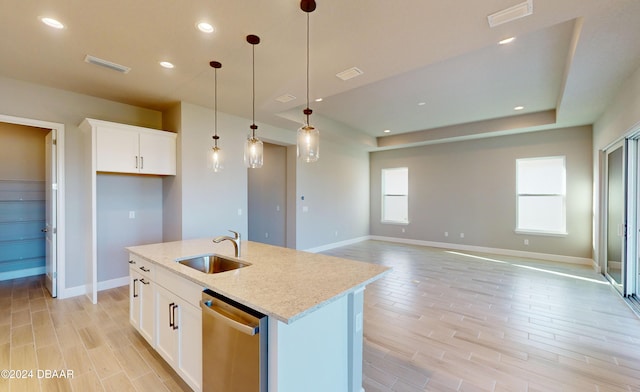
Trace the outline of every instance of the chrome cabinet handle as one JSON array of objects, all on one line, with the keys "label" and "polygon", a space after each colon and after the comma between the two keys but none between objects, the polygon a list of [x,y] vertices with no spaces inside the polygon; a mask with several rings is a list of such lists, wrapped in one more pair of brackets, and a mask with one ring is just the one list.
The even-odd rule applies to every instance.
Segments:
[{"label": "chrome cabinet handle", "polygon": [[141,156],[140,159],[141,164],[140,167],[141,170],[144,169],[144,157]]},{"label": "chrome cabinet handle", "polygon": [[135,156],[135,168],[138,169],[138,156]]}]

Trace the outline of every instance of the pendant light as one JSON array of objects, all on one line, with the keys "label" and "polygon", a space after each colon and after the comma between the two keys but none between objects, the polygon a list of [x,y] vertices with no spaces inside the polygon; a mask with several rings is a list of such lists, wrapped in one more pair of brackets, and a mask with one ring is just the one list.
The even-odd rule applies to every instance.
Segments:
[{"label": "pendant light", "polygon": [[214,141],[214,146],[211,152],[212,168],[214,172],[220,172],[223,168],[223,158],[221,150],[218,146],[219,137],[217,133],[217,70],[221,68],[221,63],[216,61],[212,61],[208,64],[214,69],[214,97],[215,101],[214,108],[214,136],[212,137]]},{"label": "pendant light", "polygon": [[258,127],[255,123],[255,45],[260,44],[260,38],[255,35],[248,35],[246,38],[247,42],[252,45],[252,65],[253,73],[252,77],[253,81],[252,88],[252,124],[250,127],[251,131],[245,143],[244,154],[244,159],[245,165],[249,168],[260,168],[263,164],[263,142],[256,137],[256,131]]},{"label": "pendant light", "polygon": [[303,111],[305,118],[305,123],[297,130],[297,157],[308,163],[315,162],[319,159],[319,131],[310,124],[309,117],[313,112],[309,107],[309,51],[310,46],[309,41],[309,31],[310,13],[316,9],[316,5],[315,0],[301,0],[300,5],[301,10],[307,13],[307,33],[306,37],[307,53],[306,84],[307,94],[307,106]]}]

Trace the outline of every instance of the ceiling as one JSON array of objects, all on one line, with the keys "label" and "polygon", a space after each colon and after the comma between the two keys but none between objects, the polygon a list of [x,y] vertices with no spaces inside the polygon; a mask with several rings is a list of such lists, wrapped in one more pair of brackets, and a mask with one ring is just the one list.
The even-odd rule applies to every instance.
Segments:
[{"label": "ceiling", "polygon": [[[625,79],[640,66],[640,22],[640,0],[533,0],[533,14],[491,29],[486,16],[525,0],[400,0],[317,0],[317,10],[311,14],[310,88],[312,120],[325,124],[341,124],[333,130],[319,127],[322,133],[348,132],[350,137],[378,141],[406,134],[415,136],[411,143],[429,141],[429,134],[445,135],[460,124],[477,124],[472,132],[489,134],[499,128],[494,120],[524,118],[540,112],[553,114],[542,121],[511,122],[502,131],[514,132],[594,123]],[[256,122],[294,131],[300,126],[306,101],[306,14],[300,10],[298,0],[241,1],[207,0],[122,0],[100,1],[0,0],[0,75],[157,110],[166,109],[181,101],[214,108],[214,72],[208,61],[217,60],[223,64],[218,73],[218,110],[251,119],[251,46],[244,40],[247,34],[259,34],[262,42],[255,47]],[[130,67],[131,72],[124,74],[83,62],[87,54]],[[343,82],[335,74],[355,66],[364,72],[361,76]],[[58,31],[41,23],[40,16],[54,17],[66,25]],[[205,34],[195,28],[198,21],[207,21],[215,27],[215,33]],[[275,99],[287,93],[298,98],[283,104]],[[163,60],[172,62],[176,68],[166,70],[157,64]],[[515,35],[516,39],[512,44],[498,45],[499,40]]]}]

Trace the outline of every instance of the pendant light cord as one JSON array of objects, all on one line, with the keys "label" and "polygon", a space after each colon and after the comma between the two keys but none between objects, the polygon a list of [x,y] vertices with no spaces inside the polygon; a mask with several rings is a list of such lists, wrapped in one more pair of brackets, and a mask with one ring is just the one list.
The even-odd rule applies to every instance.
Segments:
[{"label": "pendant light cord", "polygon": [[252,99],[252,120],[253,124],[251,128],[252,130],[252,138],[256,139],[255,138],[255,131],[257,127],[256,128],[255,121],[255,44],[252,44]]},{"label": "pendant light cord", "polygon": [[215,98],[214,107],[214,144],[216,148],[217,146],[218,139],[217,130],[217,69],[214,69],[214,100]]},{"label": "pendant light cord", "polygon": [[[310,102],[309,95],[309,89],[310,70],[309,72],[310,66],[310,38],[309,40],[310,34],[310,14],[311,13],[307,12],[307,33],[306,40],[307,50],[307,54],[306,58],[307,62],[306,75],[307,81],[307,110],[309,110],[309,100]],[[309,124],[309,114],[306,114],[306,122],[308,126]]]}]

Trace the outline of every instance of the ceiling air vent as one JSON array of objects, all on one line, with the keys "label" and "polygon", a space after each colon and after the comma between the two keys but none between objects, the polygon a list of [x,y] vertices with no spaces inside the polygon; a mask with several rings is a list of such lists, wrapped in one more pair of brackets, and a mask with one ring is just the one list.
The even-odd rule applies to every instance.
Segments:
[{"label": "ceiling air vent", "polygon": [[290,94],[285,94],[274,99],[277,101],[283,103],[289,102],[296,99],[296,97]]},{"label": "ceiling air vent", "polygon": [[353,67],[351,68],[343,71],[335,75],[339,78],[345,81],[361,75],[363,74],[363,71],[357,68],[357,67]]},{"label": "ceiling air vent", "polygon": [[533,12],[533,0],[527,0],[527,1],[505,9],[492,14],[487,17],[488,19],[489,26],[493,28],[499,25],[506,23],[531,15]]},{"label": "ceiling air vent", "polygon": [[84,61],[88,63],[100,66],[122,73],[128,73],[132,68],[125,66],[105,60],[94,56],[86,55]]}]

